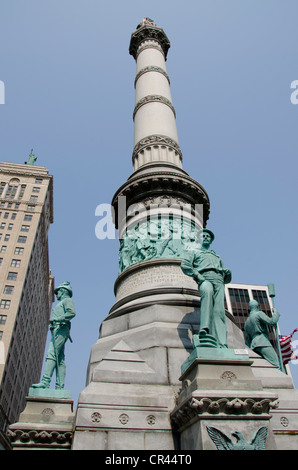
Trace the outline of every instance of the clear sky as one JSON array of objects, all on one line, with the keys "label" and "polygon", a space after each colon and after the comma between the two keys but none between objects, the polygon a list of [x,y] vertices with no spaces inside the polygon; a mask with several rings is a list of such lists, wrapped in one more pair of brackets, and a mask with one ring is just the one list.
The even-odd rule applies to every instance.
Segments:
[{"label": "clear sky", "polygon": [[[114,284],[118,271],[118,239],[99,240],[95,235],[96,208],[99,204],[110,203],[115,192],[132,173],[133,125],[135,62],[128,52],[130,36],[143,17],[148,16],[164,29],[171,42],[167,63],[173,101],[176,112],[179,141],[184,160],[183,168],[207,190],[211,203],[211,212],[208,227],[217,235],[213,245],[233,274],[233,282],[260,284],[275,283],[276,305],[281,315],[280,328],[282,334],[288,334],[298,326],[297,305],[298,280],[297,217],[297,141],[298,106],[291,102],[291,82],[298,79],[297,0],[152,0],[148,2],[137,0],[101,2],[97,0],[11,0],[0,4],[0,80],[5,86],[5,104],[0,104],[0,143],[1,161],[25,163],[32,147],[38,158],[36,164],[46,166],[54,177],[54,221],[49,233],[50,265],[57,284],[68,279],[73,287],[77,316],[72,323],[73,344],[67,343],[66,352],[67,374],[65,388],[71,389],[76,404],[79,393],[85,386],[86,371],[91,347],[98,339],[100,325],[114,303]],[[290,366],[298,388],[298,364]]]}]

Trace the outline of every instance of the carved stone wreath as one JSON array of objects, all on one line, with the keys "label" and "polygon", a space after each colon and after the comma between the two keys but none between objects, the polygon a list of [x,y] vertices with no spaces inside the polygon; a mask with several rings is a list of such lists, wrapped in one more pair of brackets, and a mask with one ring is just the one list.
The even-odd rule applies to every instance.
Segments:
[{"label": "carved stone wreath", "polygon": [[126,414],[124,413],[119,416],[119,420],[121,424],[125,425],[127,424],[129,420],[129,416]]},{"label": "carved stone wreath", "polygon": [[92,412],[91,418],[92,422],[97,423],[99,423],[101,421],[102,417],[100,413],[98,412],[94,412],[93,414]]},{"label": "carved stone wreath", "polygon": [[55,414],[52,408],[45,408],[42,412],[41,414],[45,417],[49,417],[48,418],[53,415]]},{"label": "carved stone wreath", "polygon": [[231,381],[238,378],[237,377],[232,371],[226,370],[228,371],[223,372],[221,376],[221,379],[229,381]]}]

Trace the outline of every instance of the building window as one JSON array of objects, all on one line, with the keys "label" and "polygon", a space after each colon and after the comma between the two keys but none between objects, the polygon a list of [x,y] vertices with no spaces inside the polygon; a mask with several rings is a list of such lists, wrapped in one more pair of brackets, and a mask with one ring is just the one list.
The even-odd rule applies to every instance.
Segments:
[{"label": "building window", "polygon": [[21,185],[21,189],[18,197],[19,200],[22,199],[25,191],[26,185]]},{"label": "building window", "polygon": [[16,213],[12,213],[11,216],[11,220],[15,220],[17,214]]},{"label": "building window", "polygon": [[[21,260],[16,259],[12,259],[11,261],[11,265],[9,266],[14,267],[20,267]],[[0,259],[4,259],[2,258],[0,258]]]},{"label": "building window", "polygon": [[13,226],[12,222],[11,224],[10,222],[8,225],[8,230],[12,230]]},{"label": "building window", "polygon": [[33,205],[27,205],[27,210],[30,211],[34,211],[35,210],[35,206]]},{"label": "building window", "polygon": [[42,184],[42,180],[43,182],[42,178],[36,178],[35,180],[35,184]]},{"label": "building window", "polygon": [[2,196],[4,188],[5,188],[6,184],[5,182],[2,182],[0,186],[0,198]]},{"label": "building window", "polygon": [[0,225],[0,229],[4,229],[6,224],[7,223],[2,222]]},{"label": "building window", "polygon": [[37,193],[41,192],[40,191],[40,188],[38,187],[33,187],[32,192]]},{"label": "building window", "polygon": [[6,234],[4,238],[4,241],[9,241],[10,235],[8,234]]},{"label": "building window", "polygon": [[0,233],[0,241],[2,238],[2,233]]},{"label": "building window", "polygon": [[249,314],[249,293],[247,289],[235,288],[229,288],[228,290],[231,304],[232,312],[237,323],[240,328],[243,329],[244,324]]},{"label": "building window", "polygon": [[9,309],[11,301],[9,300],[1,300],[0,303],[0,308],[3,309]]},{"label": "building window", "polygon": [[15,281],[17,278],[17,273],[15,272],[9,272],[7,278],[7,280],[11,280]]},{"label": "building window", "polygon": [[25,236],[19,236],[18,239],[18,243],[26,243],[27,237]]},{"label": "building window", "polygon": [[22,247],[16,247],[14,253],[14,254],[21,255],[23,254],[24,250],[24,248]]},{"label": "building window", "polygon": [[28,232],[30,227],[29,225],[22,225],[20,230],[24,232]]},{"label": "building window", "polygon": [[3,245],[2,244],[0,251],[1,252],[6,252],[6,250],[7,246]]},{"label": "building window", "polygon": [[28,214],[25,214],[24,217],[24,221],[32,221],[32,215]]},{"label": "building window", "polygon": [[12,294],[14,289],[14,286],[6,285],[5,284],[4,291],[3,293],[6,294]]},{"label": "building window", "polygon": [[271,316],[271,310],[269,302],[267,295],[267,292],[264,290],[252,290],[252,294],[254,299],[259,303],[260,310],[264,311],[267,315]]},{"label": "building window", "polygon": [[14,199],[15,196],[17,191],[18,186],[16,185],[9,185],[7,189],[7,191],[5,197],[6,198],[10,199]]},{"label": "building window", "polygon": [[32,195],[30,197],[30,201],[33,202],[37,202],[38,196]]},{"label": "building window", "polygon": [[[7,315],[0,315],[0,324],[3,325],[6,323]],[[2,333],[1,331],[0,334]],[[1,335],[0,338],[1,340]]]},{"label": "building window", "polygon": [[15,203],[15,209],[19,209],[20,204],[19,203]]},{"label": "building window", "polygon": [[5,212],[3,216],[4,219],[7,219],[9,216],[9,212]]},{"label": "building window", "polygon": [[0,266],[1,266],[3,259],[4,258],[0,258]]}]

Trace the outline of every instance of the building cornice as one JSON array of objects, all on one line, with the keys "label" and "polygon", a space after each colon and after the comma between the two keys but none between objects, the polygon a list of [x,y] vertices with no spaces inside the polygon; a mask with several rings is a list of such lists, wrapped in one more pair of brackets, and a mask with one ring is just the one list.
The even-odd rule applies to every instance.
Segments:
[{"label": "building cornice", "polygon": [[135,203],[143,200],[145,193],[146,197],[162,195],[172,195],[176,197],[182,197],[192,205],[199,204],[203,204],[204,208],[204,223],[205,225],[209,217],[210,205],[209,199],[206,191],[197,181],[187,176],[177,172],[163,171],[154,171],[139,175],[135,177],[131,177],[124,185],[122,185],[114,196],[112,202],[115,212],[115,224],[118,229],[117,217],[118,219],[118,203],[119,197],[126,197],[126,208]]}]

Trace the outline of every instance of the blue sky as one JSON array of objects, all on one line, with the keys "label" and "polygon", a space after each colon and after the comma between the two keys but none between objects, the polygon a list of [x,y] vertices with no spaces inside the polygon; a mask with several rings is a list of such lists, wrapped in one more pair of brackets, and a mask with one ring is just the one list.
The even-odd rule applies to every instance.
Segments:
[{"label": "blue sky", "polygon": [[[133,124],[135,62],[128,52],[130,36],[143,17],[148,16],[164,29],[171,42],[167,63],[173,101],[176,110],[179,141],[183,154],[183,168],[207,190],[211,203],[211,212],[208,227],[217,235],[213,247],[232,271],[234,282],[262,284],[275,283],[276,305],[281,315],[279,324],[282,334],[291,333],[298,325],[297,307],[298,261],[297,238],[297,140],[298,106],[291,103],[291,82],[298,79],[297,50],[297,0],[187,0],[183,2],[174,0],[135,0],[103,2],[92,0],[11,0],[0,5],[0,79],[5,85],[5,104],[0,106],[0,143],[1,161],[24,163],[32,148],[38,157],[37,164],[46,166],[54,177],[54,221],[49,234],[51,268],[57,284],[68,279],[73,287],[77,316],[72,323],[73,344],[68,343],[66,349],[67,372],[66,388],[72,390],[75,403],[84,385],[91,346],[97,341],[99,328],[114,302],[113,286],[118,272],[118,240],[98,240],[95,235],[97,204],[110,203],[117,189],[132,174]],[[298,364],[290,367],[298,387]]]}]

